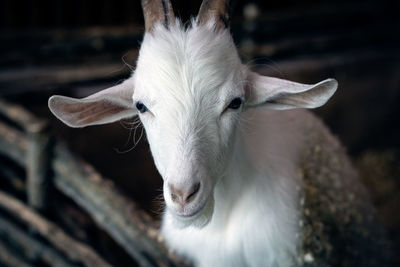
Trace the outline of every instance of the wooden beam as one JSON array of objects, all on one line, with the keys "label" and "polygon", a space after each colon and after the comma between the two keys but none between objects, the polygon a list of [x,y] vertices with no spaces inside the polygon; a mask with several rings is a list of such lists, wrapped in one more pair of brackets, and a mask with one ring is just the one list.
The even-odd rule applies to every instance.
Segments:
[{"label": "wooden beam", "polygon": [[8,248],[0,239],[0,263],[3,267],[5,263],[5,266],[22,267],[33,267],[33,266],[25,262],[16,255],[16,253]]},{"label": "wooden beam", "polygon": [[37,118],[27,110],[20,106],[15,104],[9,103],[1,99],[0,100],[0,114],[2,115],[14,123],[23,130],[25,130],[28,125],[35,121],[37,121]]},{"label": "wooden beam", "polygon": [[27,258],[34,261],[38,259],[50,266],[59,267],[72,267],[76,265],[71,263],[67,262],[65,258],[60,255],[57,251],[50,247],[45,245],[41,242],[29,236],[29,234],[21,230],[6,219],[1,217],[0,218],[0,236],[2,240],[7,240],[7,243],[11,243],[16,245],[22,254]]},{"label": "wooden beam", "polygon": [[2,191],[0,191],[0,207],[23,222],[28,225],[42,236],[46,238],[53,246],[63,252],[72,262],[81,262],[90,267],[112,267],[107,262],[98,255],[97,255],[95,251],[85,244],[72,238],[66,234],[63,230],[53,223],[44,218],[25,205],[21,202]]}]

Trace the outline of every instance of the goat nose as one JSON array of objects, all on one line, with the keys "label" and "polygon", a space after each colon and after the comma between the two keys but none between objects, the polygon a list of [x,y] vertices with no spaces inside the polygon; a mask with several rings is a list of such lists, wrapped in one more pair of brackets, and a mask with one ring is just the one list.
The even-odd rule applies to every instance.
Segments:
[{"label": "goat nose", "polygon": [[169,187],[170,187],[171,199],[174,202],[182,206],[184,206],[191,202],[199,191],[200,189],[200,183],[196,183],[186,189],[180,188],[175,187],[175,186],[170,184]]}]

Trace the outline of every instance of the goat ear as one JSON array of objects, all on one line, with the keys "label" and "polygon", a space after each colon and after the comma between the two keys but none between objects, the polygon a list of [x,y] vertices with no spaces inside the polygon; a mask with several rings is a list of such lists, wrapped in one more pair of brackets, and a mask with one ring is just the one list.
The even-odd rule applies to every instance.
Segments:
[{"label": "goat ear", "polygon": [[132,79],[129,79],[120,84],[101,91],[85,98],[81,99],[55,95],[50,98],[48,102],[49,108],[55,116],[70,127],[84,127],[86,126],[110,123],[118,120],[136,115],[137,112],[133,105],[132,97],[134,88]]},{"label": "goat ear", "polygon": [[327,79],[313,85],[307,84],[303,84],[281,79],[264,76],[258,74],[254,72],[249,72],[247,78],[246,94],[247,98],[246,103],[246,107],[256,107],[279,110],[298,108],[316,108],[324,105],[337,89],[338,84],[335,79]]}]

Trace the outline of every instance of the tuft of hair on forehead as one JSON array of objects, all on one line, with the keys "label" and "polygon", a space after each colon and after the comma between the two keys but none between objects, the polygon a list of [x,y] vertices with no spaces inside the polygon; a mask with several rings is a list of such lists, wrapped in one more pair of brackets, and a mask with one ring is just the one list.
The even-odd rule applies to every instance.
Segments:
[{"label": "tuft of hair on forehead", "polygon": [[226,82],[232,82],[241,77],[241,63],[234,43],[228,29],[221,29],[216,31],[212,24],[198,25],[194,19],[188,27],[184,27],[180,21],[176,19],[176,23],[167,28],[160,24],[155,25],[151,33],[146,33],[140,50],[136,73],[136,90],[147,91],[147,94],[156,94],[158,99],[170,102],[172,98],[184,105],[191,100],[198,100],[207,95],[216,96],[220,88],[224,87]]}]

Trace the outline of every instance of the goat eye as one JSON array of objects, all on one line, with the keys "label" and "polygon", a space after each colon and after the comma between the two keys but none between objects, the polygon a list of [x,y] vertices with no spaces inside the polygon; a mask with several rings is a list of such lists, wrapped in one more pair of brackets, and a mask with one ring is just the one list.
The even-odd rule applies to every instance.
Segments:
[{"label": "goat eye", "polygon": [[238,97],[236,98],[234,98],[230,103],[228,106],[228,108],[232,109],[236,109],[240,108],[241,105],[243,101],[242,98]]},{"label": "goat eye", "polygon": [[136,107],[140,113],[144,113],[144,112],[148,111],[148,109],[142,102],[138,101],[136,104]]}]

